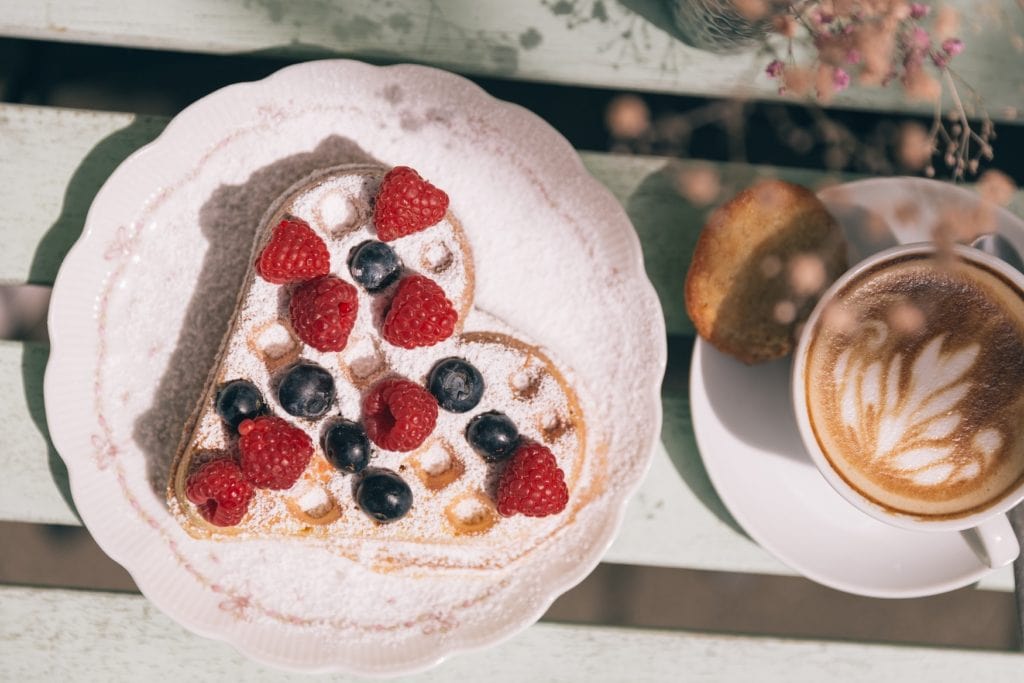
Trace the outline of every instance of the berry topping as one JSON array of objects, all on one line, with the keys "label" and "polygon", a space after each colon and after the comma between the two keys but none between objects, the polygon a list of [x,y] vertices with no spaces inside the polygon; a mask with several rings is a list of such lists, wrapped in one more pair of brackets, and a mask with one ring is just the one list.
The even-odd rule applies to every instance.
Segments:
[{"label": "berry topping", "polygon": [[367,472],[358,485],[356,492],[356,498],[359,505],[366,514],[379,522],[392,522],[406,515],[411,507],[413,500],[412,491],[406,482],[395,472],[385,469],[374,469]]},{"label": "berry topping", "polygon": [[357,292],[354,286],[333,276],[324,276],[300,285],[292,295],[289,310],[292,327],[302,341],[320,351],[340,351],[345,347],[357,316],[358,308]]},{"label": "berry topping", "polygon": [[306,361],[301,361],[291,366],[284,372],[277,389],[278,400],[285,411],[294,416],[308,418],[319,418],[328,411],[335,398],[335,385],[331,374],[319,365]]},{"label": "berry topping", "polygon": [[340,470],[351,473],[358,473],[367,467],[371,456],[370,445],[365,431],[356,423],[344,419],[331,425],[326,432],[323,438],[323,447],[326,458],[333,466]]},{"label": "berry topping", "polygon": [[240,423],[245,420],[254,418],[264,413],[266,409],[264,400],[258,388],[252,383],[246,380],[238,379],[226,383],[220,387],[215,400],[216,411],[223,421],[233,429],[237,429]]},{"label": "berry topping", "polygon": [[426,181],[413,169],[402,165],[394,168],[385,175],[376,199],[374,220],[379,240],[390,241],[417,232],[437,223],[443,218],[448,208],[449,200],[447,194]]},{"label": "berry topping", "polygon": [[240,435],[239,446],[241,469],[248,481],[256,487],[281,490],[290,488],[303,473],[313,453],[313,442],[304,432],[278,417],[265,416],[242,422],[238,429]]},{"label": "berry topping", "polygon": [[368,438],[383,449],[402,452],[410,451],[420,446],[434,429],[438,413],[437,402],[431,394],[419,385],[404,379],[387,379],[373,387],[363,400],[363,420]]},{"label": "berry topping", "polygon": [[568,501],[568,492],[563,473],[550,450],[541,444],[531,442],[522,444],[515,452],[499,480],[497,503],[499,513],[505,517],[519,513],[532,517],[541,517],[559,513],[565,509]]},{"label": "berry topping", "polygon": [[454,413],[464,413],[474,408],[480,402],[484,389],[484,381],[480,372],[471,364],[461,358],[447,358],[435,365],[428,378],[427,385],[430,391],[436,398],[441,408]]},{"label": "berry topping", "polygon": [[497,411],[492,411],[478,415],[471,419],[466,429],[466,437],[472,448],[486,460],[490,462],[496,462],[508,458],[516,448],[519,442],[519,435],[517,427],[509,417]]},{"label": "berry topping", "polygon": [[384,321],[383,336],[390,343],[396,346],[408,349],[433,345],[448,338],[453,334],[458,315],[442,289],[430,279],[420,275],[410,275],[401,280]]},{"label": "berry topping", "polygon": [[348,263],[350,272],[353,278],[369,292],[376,292],[382,290],[396,280],[402,269],[402,262],[394,251],[387,244],[377,241],[366,241],[354,248],[350,254]]},{"label": "berry topping", "polygon": [[261,277],[271,283],[278,284],[303,281],[327,274],[330,270],[330,262],[328,250],[323,241],[304,220],[290,217],[281,221],[275,229],[268,243],[261,252],[256,261],[256,270]]},{"label": "berry topping", "polygon": [[238,524],[246,514],[253,492],[252,486],[243,476],[238,464],[232,459],[220,458],[205,463],[189,475],[186,484],[186,497],[196,505],[201,516],[215,526],[233,526]]}]

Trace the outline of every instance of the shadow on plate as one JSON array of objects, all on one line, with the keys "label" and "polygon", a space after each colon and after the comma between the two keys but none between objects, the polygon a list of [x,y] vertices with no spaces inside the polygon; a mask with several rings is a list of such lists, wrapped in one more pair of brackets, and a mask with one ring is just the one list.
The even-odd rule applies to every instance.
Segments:
[{"label": "shadow on plate", "polygon": [[829,210],[842,226],[847,243],[848,263],[851,268],[869,255],[900,244],[892,227],[884,217],[845,196],[848,191],[839,186],[827,192]]},{"label": "shadow on plate", "polygon": [[251,247],[260,220],[276,198],[291,186],[316,170],[346,163],[381,164],[354,142],[341,136],[330,136],[319,143],[315,149],[283,158],[254,171],[242,185],[220,185],[200,208],[200,228],[208,243],[203,263],[185,314],[178,340],[154,395],[154,404],[135,421],[134,437],[146,456],[148,481],[159,500],[164,500],[170,467],[185,426],[202,392],[234,313],[238,294],[249,263]]},{"label": "shadow on plate", "polygon": [[[84,158],[70,178],[59,215],[40,241],[29,269],[29,283],[47,285],[53,283],[61,263],[82,232],[86,214],[101,186],[119,165],[132,153],[155,138],[165,127],[166,119],[151,117],[136,117],[130,125],[111,134],[99,142]],[[42,344],[26,343],[22,363],[22,378],[26,401],[32,420],[48,443],[48,459],[52,477],[65,501],[74,510],[66,466],[50,443],[43,398],[43,377],[49,354],[49,347]]]},{"label": "shadow on plate", "polygon": [[813,466],[800,438],[790,394],[790,374],[791,362],[789,358],[749,367],[707,345],[701,369],[710,405],[722,423],[734,436],[756,448],[803,463],[809,467]]},{"label": "shadow on plate", "polygon": [[668,340],[668,364],[662,388],[662,399],[664,414],[661,438],[671,462],[690,490],[704,506],[738,533],[745,533],[731,515],[713,487],[702,460],[695,440],[689,398],[689,373],[694,340],[690,337],[670,336]]},{"label": "shadow on plate", "polygon": [[[668,362],[662,388],[664,416],[661,438],[673,465],[690,490],[706,508],[739,533],[743,533],[713,488],[695,442],[689,400],[689,374],[693,345],[693,326],[686,313],[682,293],[682,281],[695,246],[700,227],[705,221],[711,206],[697,206],[683,197],[678,188],[679,175],[693,169],[704,170],[706,165],[683,162],[659,166],[640,181],[623,202],[643,245],[645,269],[658,294],[665,317],[668,334]],[[734,187],[751,182],[755,173],[747,167],[737,168],[721,179],[725,194],[730,193]]]}]

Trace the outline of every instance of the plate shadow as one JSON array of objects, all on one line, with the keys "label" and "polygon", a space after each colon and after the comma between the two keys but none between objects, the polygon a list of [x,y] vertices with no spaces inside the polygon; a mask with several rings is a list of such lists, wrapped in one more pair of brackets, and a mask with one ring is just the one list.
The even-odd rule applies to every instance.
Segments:
[{"label": "plate shadow", "polygon": [[249,263],[251,246],[261,219],[274,201],[291,186],[317,170],[346,163],[383,165],[348,138],[332,135],[321,141],[313,150],[284,157],[256,170],[241,185],[221,185],[204,202],[199,215],[201,233],[208,241],[208,247],[182,325],[176,345],[154,395],[153,404],[136,420],[133,435],[146,459],[148,481],[158,499],[164,500],[171,464],[182,437],[182,432],[202,393],[230,324]]},{"label": "plate shadow", "polygon": [[[127,126],[111,134],[96,144],[82,160],[69,180],[59,215],[40,241],[29,269],[28,284],[52,285],[65,257],[82,233],[86,215],[98,191],[118,166],[137,149],[155,139],[166,125],[167,120],[159,117],[138,116]],[[26,343],[22,361],[22,382],[26,401],[32,420],[48,443],[48,464],[53,479],[61,495],[74,512],[75,508],[71,494],[67,468],[50,440],[45,412],[43,389],[43,378],[49,355],[49,345]]]},{"label": "plate shadow", "polygon": [[709,346],[703,356],[702,375],[709,403],[723,425],[736,437],[753,447],[814,467],[801,440],[790,395],[790,382],[791,358],[787,358],[749,367]]}]

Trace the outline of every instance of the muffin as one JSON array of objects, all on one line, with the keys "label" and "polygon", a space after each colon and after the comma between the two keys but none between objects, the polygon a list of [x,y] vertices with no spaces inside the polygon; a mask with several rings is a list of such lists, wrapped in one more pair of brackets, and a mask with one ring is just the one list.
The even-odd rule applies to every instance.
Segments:
[{"label": "muffin", "polygon": [[822,203],[808,188],[778,180],[766,180],[747,188],[711,214],[697,242],[685,283],[685,305],[698,333],[719,350],[751,365],[784,357],[793,350],[798,332],[822,293],[848,268],[846,244],[838,223]]}]

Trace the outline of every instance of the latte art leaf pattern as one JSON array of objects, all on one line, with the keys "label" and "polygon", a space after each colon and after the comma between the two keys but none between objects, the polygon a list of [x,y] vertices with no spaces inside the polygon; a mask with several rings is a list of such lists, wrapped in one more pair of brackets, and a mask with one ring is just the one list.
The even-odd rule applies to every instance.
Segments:
[{"label": "latte art leaf pattern", "polygon": [[[891,332],[886,324],[876,320],[867,322],[861,342],[844,350],[833,367],[833,378],[839,393],[842,420],[857,448],[873,464],[883,466],[889,473],[924,487],[928,487],[976,478],[985,470],[1003,444],[1003,435],[991,426],[979,431],[965,444],[959,442],[956,432],[965,419],[959,407],[973,388],[969,374],[981,351],[980,343],[972,343],[957,349],[942,350],[947,334],[939,334],[924,345],[913,359],[905,359],[903,354],[894,351],[886,358],[883,350]],[[909,373],[904,377],[904,362],[910,362]]]}]

